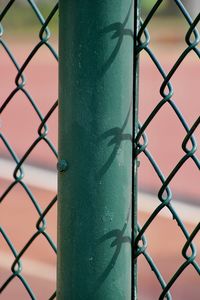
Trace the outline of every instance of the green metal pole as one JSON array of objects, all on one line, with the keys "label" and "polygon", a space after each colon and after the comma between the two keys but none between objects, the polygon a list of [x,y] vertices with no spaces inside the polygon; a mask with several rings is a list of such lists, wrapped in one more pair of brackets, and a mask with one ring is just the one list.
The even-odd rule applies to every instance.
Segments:
[{"label": "green metal pole", "polygon": [[58,194],[58,265],[57,300],[115,300],[131,300],[131,205],[132,183],[132,124],[133,42],[133,2],[129,0],[60,0],[60,28],[59,99],[59,131]]}]

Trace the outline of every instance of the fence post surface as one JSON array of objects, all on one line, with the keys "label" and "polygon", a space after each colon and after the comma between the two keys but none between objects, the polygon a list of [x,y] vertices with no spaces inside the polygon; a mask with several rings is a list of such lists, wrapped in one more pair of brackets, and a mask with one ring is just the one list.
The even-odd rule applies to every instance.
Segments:
[{"label": "fence post surface", "polygon": [[59,134],[58,191],[58,267],[57,300],[67,299],[126,300],[131,300],[131,205],[132,183],[132,125],[133,47],[133,2],[129,0],[109,0],[104,1],[94,0],[60,0],[59,51]]},{"label": "fence post surface", "polygon": [[133,285],[132,290],[132,300],[138,300],[138,273],[137,258],[135,254],[137,250],[137,246],[135,243],[138,233],[138,168],[140,163],[136,155],[137,151],[137,144],[135,143],[135,139],[137,135],[138,131],[138,112],[139,90],[139,58],[137,37],[140,26],[140,0],[135,0],[134,3],[134,45],[133,54],[134,52],[133,65],[134,69],[133,70],[133,128],[134,142],[134,146],[132,150],[133,156],[133,173],[132,184],[133,182],[132,191],[133,206],[132,209],[133,213],[132,220],[132,227],[133,231],[132,238],[133,242],[132,243],[133,250],[132,269],[132,277],[133,277],[132,281]]}]

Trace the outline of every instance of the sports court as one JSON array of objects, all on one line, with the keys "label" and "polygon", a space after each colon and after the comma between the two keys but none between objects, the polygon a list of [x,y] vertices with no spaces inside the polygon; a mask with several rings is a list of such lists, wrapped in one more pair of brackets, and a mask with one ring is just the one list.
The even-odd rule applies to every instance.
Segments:
[{"label": "sports court", "polygon": [[[148,252],[160,270],[167,283],[172,276],[184,261],[181,252],[186,240],[168,210],[163,208],[146,232],[148,240]],[[184,155],[181,145],[186,135],[186,131],[177,119],[176,115],[169,105],[165,105],[148,127],[146,132],[149,140],[148,149],[156,160],[166,178],[173,168]],[[20,159],[38,136],[37,130],[41,122],[30,103],[22,92],[17,92],[3,110],[0,117],[0,124],[1,132]],[[30,238],[36,231],[36,224],[38,220],[38,215],[21,184],[16,184],[1,202],[0,216],[1,226],[18,251],[23,248]],[[57,159],[45,141],[41,141],[28,156],[23,164],[24,174],[23,182],[27,185],[43,212],[57,194]],[[34,292],[36,299],[42,300],[49,299],[56,289],[56,254],[41,233],[22,256],[23,269],[22,274]],[[26,79],[25,87],[38,106],[44,117],[58,99],[58,62],[45,45],[38,51],[23,73]],[[190,235],[200,221],[200,199],[199,170],[192,159],[188,159],[176,175],[170,185],[173,192],[172,205],[176,210]],[[190,128],[199,116],[200,107],[198,99],[199,79],[200,72],[199,59],[195,53],[190,53],[178,69],[172,79],[174,91],[173,98]],[[139,105],[139,119],[142,124],[160,100],[159,90],[163,80],[146,53],[142,53],[140,58]],[[160,203],[157,196],[161,183],[158,177],[154,172],[144,154],[142,152],[138,172],[139,187],[138,200],[138,221],[142,226]],[[180,37],[172,34],[175,42],[162,40],[162,27],[159,34],[152,37],[152,47],[162,65],[167,74],[176,61],[185,46]],[[178,300],[190,299],[198,300],[200,292],[199,275],[191,264],[182,274],[172,288],[173,299]],[[161,292],[161,288],[153,273],[142,255],[138,260],[139,300],[157,300]],[[9,94],[16,88],[15,79],[18,72],[8,57],[5,49],[1,46],[0,57],[0,106],[4,103]],[[2,195],[13,181],[13,175],[16,165],[1,139],[0,146],[0,194]],[[28,36],[15,38],[9,36],[5,38],[19,65],[23,63],[37,42],[37,38]],[[11,274],[11,266],[15,258],[5,242],[5,238],[1,234],[0,239],[0,286]],[[30,299],[19,279],[15,278],[2,293],[1,300],[8,300],[17,299],[22,300]],[[55,203],[46,215],[47,231],[55,244],[57,237],[57,203]],[[57,150],[58,130],[57,107],[48,120],[48,138]],[[200,242],[199,233],[195,236],[194,241],[197,251],[196,261],[200,265]],[[200,145],[200,126],[195,131],[195,139]],[[57,36],[53,35],[51,43],[57,51]],[[196,155],[199,160],[200,151],[198,146]],[[114,250],[110,248],[110,256]]]}]

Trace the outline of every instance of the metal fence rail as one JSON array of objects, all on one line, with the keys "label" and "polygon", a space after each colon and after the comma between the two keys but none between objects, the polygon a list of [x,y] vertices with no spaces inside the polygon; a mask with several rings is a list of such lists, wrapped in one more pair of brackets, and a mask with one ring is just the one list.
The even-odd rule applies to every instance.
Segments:
[{"label": "metal fence rail", "polygon": [[[23,63],[20,65],[15,57],[15,53],[11,51],[9,45],[4,38],[4,19],[9,18],[9,12],[14,6],[16,1],[14,0],[6,1],[1,4],[0,21],[0,48],[5,50],[9,59],[12,63],[16,71],[15,83],[13,82],[14,89],[10,91],[0,108],[0,112],[2,116],[8,107],[12,105],[14,97],[19,93],[22,93],[33,110],[33,115],[37,115],[38,119],[38,128],[34,128],[38,135],[38,136],[32,143],[22,156],[19,158],[14,148],[9,142],[6,136],[0,133],[0,140],[6,148],[8,153],[8,156],[11,157],[16,166],[13,172],[13,180],[3,193],[0,199],[1,203],[6,200],[9,193],[19,184],[25,192],[28,200],[32,203],[34,209],[38,215],[38,219],[34,233],[21,249],[17,249],[8,236],[4,228],[0,227],[0,232],[7,245],[8,246],[13,257],[13,262],[10,271],[10,275],[0,287],[0,293],[1,295],[16,277],[19,279],[27,292],[27,298],[36,299],[35,294],[28,282],[23,273],[23,256],[32,245],[35,240],[40,236],[44,237],[55,254],[56,256],[56,246],[48,233],[48,226],[45,218],[52,207],[55,203],[57,198],[56,196],[43,211],[39,204],[39,199],[36,198],[32,192],[31,187],[26,182],[26,173],[23,169],[23,166],[30,155],[40,143],[45,142],[55,157],[57,157],[57,150],[48,137],[48,120],[54,112],[58,104],[57,100],[50,110],[43,116],[37,104],[26,86],[26,71],[32,61],[41,49],[42,48],[47,48],[57,62],[58,56],[49,39],[51,34],[48,27],[58,10],[58,2],[51,10],[47,18],[44,18],[39,7],[34,0],[28,0],[23,3],[26,4],[26,9],[29,8],[33,13],[37,19],[40,29],[38,33],[38,40],[33,48]],[[55,292],[50,299],[53,299],[57,296]],[[22,5],[21,10],[25,9]]]},{"label": "metal fence rail", "polygon": [[[200,51],[199,47],[200,35],[196,27],[200,21],[200,13],[193,21],[181,1],[175,0],[174,2],[180,12],[182,17],[186,20],[189,28],[185,34],[185,40],[186,46],[184,50],[180,55],[167,74],[151,48],[151,44],[150,35],[148,31],[149,22],[153,19],[160,6],[164,1],[158,0],[149,12],[145,19],[141,21],[140,28],[137,35],[137,55],[147,53],[149,60],[153,63],[163,79],[163,83],[160,87],[160,100],[143,124],[139,124],[139,128],[135,138],[135,157],[140,159],[140,155],[143,153],[149,162],[160,181],[161,185],[158,191],[158,204],[156,208],[141,228],[138,224],[138,232],[135,238],[134,247],[134,256],[136,261],[142,256],[145,258],[160,284],[162,291],[158,299],[173,299],[170,290],[175,284],[180,275],[191,265],[197,273],[200,274],[200,266],[196,259],[197,253],[193,240],[200,230],[200,223],[196,225],[194,231],[190,234],[173,206],[173,195],[170,186],[179,171],[188,160],[192,160],[195,167],[200,171],[200,161],[196,154],[197,148],[197,143],[195,138],[195,134],[200,122],[200,116],[190,128],[180,110],[173,95],[174,91],[171,81],[177,70],[187,57],[193,52],[200,59]],[[184,261],[167,283],[162,275],[163,270],[159,270],[156,264],[148,253],[148,246],[145,234],[164,208],[167,208],[185,237],[186,242],[182,247],[182,256]],[[148,137],[146,131],[161,110],[165,109],[169,106],[174,112],[178,120],[185,132],[185,137],[180,146],[184,152],[183,156],[176,164],[169,174],[165,177],[156,160],[148,149],[148,144],[151,140],[148,141]],[[141,162],[143,160],[141,156]]]}]

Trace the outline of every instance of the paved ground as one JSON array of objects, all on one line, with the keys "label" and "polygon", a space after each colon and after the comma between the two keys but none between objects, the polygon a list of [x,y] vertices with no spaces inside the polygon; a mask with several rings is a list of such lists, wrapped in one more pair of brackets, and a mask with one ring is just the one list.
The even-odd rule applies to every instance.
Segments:
[{"label": "paved ground", "polygon": [[[147,131],[149,138],[149,144],[148,148],[154,156],[165,176],[168,176],[173,168],[178,162],[184,154],[181,145],[186,133],[172,109],[166,104],[152,122]],[[14,97],[1,116],[1,123],[2,133],[6,136],[20,158],[38,135],[36,129],[39,125],[39,119],[30,104],[22,93],[20,93]],[[36,59],[32,62],[25,72],[27,79],[26,87],[35,101],[42,113],[46,114],[57,98],[57,87],[58,83],[57,72],[57,62],[43,49]],[[192,53],[180,67],[172,79],[172,83],[174,87],[174,94],[173,99],[180,109],[189,126],[193,124],[199,115],[199,103],[197,100],[197,95],[199,76],[199,67],[197,59]],[[139,114],[142,123],[161,99],[158,91],[163,80],[151,62],[145,56],[141,58],[140,85],[140,99]],[[199,171],[191,159],[181,168],[173,181],[172,186],[175,198],[199,203]],[[1,65],[0,86],[3,86],[0,97],[1,104],[11,90],[15,87],[14,80],[16,73],[12,66],[3,54],[0,54]],[[56,162],[45,143],[40,143],[27,160],[28,163],[42,164],[46,167],[55,169]],[[141,162],[140,173],[142,174],[140,178],[140,185],[142,189],[156,193],[161,184],[156,177],[152,175],[152,171],[144,157]],[[163,64],[165,70],[168,71],[177,58],[179,50],[170,52],[170,58],[165,48],[165,52],[160,56],[160,60]],[[49,136],[55,145],[57,144],[57,110],[49,120]],[[21,61],[27,54],[31,47],[29,44],[23,51],[21,55],[16,51],[18,55],[17,58]],[[200,143],[200,128],[197,128],[195,137]],[[6,149],[0,144],[1,155],[7,155]],[[193,174],[193,178],[188,187],[188,174]],[[196,155],[200,156],[199,148]]]},{"label": "paved ground", "polygon": [[[148,250],[154,260],[162,273],[167,282],[184,260],[181,255],[181,250],[185,242],[185,239],[175,222],[170,218],[160,216],[152,225],[147,233],[149,243]],[[56,272],[55,267],[56,257],[44,239],[39,237],[33,244],[23,257],[23,274],[34,291],[38,299],[43,300],[47,299],[54,289],[55,285]],[[0,214],[1,222],[10,239],[15,242],[15,246],[18,250],[24,245],[35,231],[35,224],[37,219],[37,215],[34,211],[25,194],[23,194],[20,188],[16,188],[15,193],[11,193],[7,199],[2,205]],[[185,300],[187,299],[198,300],[200,290],[199,283],[199,277],[194,271],[192,267],[189,267],[180,278],[172,290],[174,299],[179,300]],[[156,279],[147,263],[140,256],[139,261],[139,299],[144,300],[153,300],[157,299],[161,290]],[[4,241],[0,237],[1,251],[1,262],[0,281],[2,282],[9,274],[10,266],[13,260],[12,256],[8,255],[9,251]],[[27,296],[16,278],[1,296],[3,300],[13,299],[28,300]],[[54,193],[34,188],[30,188],[37,199],[41,199],[40,203],[43,208],[48,205],[49,201],[53,198]],[[47,218],[47,231],[56,242],[56,205],[49,214]],[[138,216],[142,225],[150,214],[142,211]],[[195,223],[190,221],[185,223],[189,232],[194,229]],[[195,242],[200,252],[200,241],[197,237]],[[6,187],[7,182],[3,182],[2,187]],[[196,260],[200,262],[199,255]],[[12,218],[13,222],[9,222]]]},{"label": "paved ground", "polygon": [[[186,133],[183,127],[171,107],[166,103],[149,126],[147,132],[149,139],[149,144],[148,148],[157,162],[166,177],[167,177],[178,162],[185,154],[182,149],[181,146]],[[197,99],[197,94],[199,82],[199,61],[192,53],[180,67],[172,78],[171,82],[174,88],[174,95],[172,99],[178,107],[190,128],[199,116],[199,103]],[[156,69],[147,57],[142,57],[140,76],[140,100],[139,113],[142,124],[162,97],[159,94],[159,89],[163,80]],[[172,182],[171,187],[175,198],[179,198],[183,201],[189,201],[199,203],[199,195],[200,191],[199,182],[200,179],[199,170],[190,158],[182,167]],[[154,193],[161,184],[153,174],[152,170],[144,159],[141,159],[140,171],[141,175],[140,183],[142,188],[148,189]],[[156,52],[162,63],[164,70],[169,71],[178,56],[177,51],[171,52],[168,56],[166,49],[162,56]],[[198,144],[200,143],[200,127],[198,127],[195,133]],[[193,181],[189,181],[188,174],[192,174]],[[200,156],[200,150],[196,151],[198,159]]]},{"label": "paved ground", "polygon": [[[166,106],[152,123],[148,130],[149,140],[149,148],[155,157],[164,173],[167,177],[171,170],[182,156],[181,146],[185,133],[171,109]],[[183,261],[180,254],[185,241],[183,236],[179,233],[178,228],[172,220],[160,216],[153,224],[147,233],[149,241],[149,251],[159,267],[163,270],[166,281],[171,277],[173,273]],[[21,157],[37,135],[35,129],[39,124],[38,116],[34,115],[31,107],[23,95],[19,94],[5,110],[1,116],[1,129],[17,153]],[[35,223],[37,219],[37,214],[33,212],[31,205],[21,188],[16,188],[3,203],[1,207],[0,216],[1,224],[9,236],[15,243],[16,248],[20,249],[35,230]],[[24,268],[24,274],[36,293],[38,300],[46,300],[55,288],[55,258],[44,239],[39,238],[25,255],[26,268]],[[26,87],[38,104],[41,110],[45,115],[57,97],[57,64],[44,52],[39,55],[38,61],[34,60],[25,73],[27,77],[27,83]],[[191,126],[199,114],[199,103],[197,99],[197,95],[199,76],[199,68],[196,57],[187,59],[174,77],[173,82],[175,90],[174,99]],[[142,123],[160,99],[158,91],[162,80],[151,63],[147,65],[147,57],[141,62],[140,115]],[[172,185],[175,197],[188,203],[194,203],[199,205],[199,196],[200,192],[199,183],[199,171],[192,161],[187,163],[177,175]],[[181,276],[173,290],[174,300],[198,300],[200,291],[199,278],[190,266],[187,271]],[[139,264],[139,300],[153,300],[158,299],[160,288],[148,265],[140,257]],[[1,53],[0,58],[1,63],[0,82],[1,89],[0,104],[14,87],[14,69],[8,61],[5,55]],[[141,189],[157,193],[160,183],[153,173],[145,159],[141,159],[140,174],[139,180]],[[34,150],[27,162],[31,164],[37,164],[55,170],[56,161],[44,143]],[[24,300],[29,299],[20,288],[16,278],[0,299],[5,300],[19,299]],[[9,250],[0,236],[0,242],[2,254],[3,266],[0,272],[0,283],[4,280],[9,272],[10,260],[8,256]],[[33,192],[44,209],[55,193],[33,188]],[[56,206],[47,218],[49,232],[56,241]],[[49,121],[49,135],[55,145],[57,142],[57,117],[55,113]],[[161,57],[164,63],[164,67],[169,70],[171,61],[176,58],[176,50],[171,57],[166,51]],[[28,54],[29,48],[25,47],[22,52],[17,51],[17,55],[20,60]],[[0,156],[6,156],[6,148],[0,143]],[[1,179],[0,189],[1,193],[9,183]],[[139,217],[141,224],[147,218],[148,214],[143,212]],[[186,221],[187,227],[190,233],[195,225]],[[198,141],[200,142],[199,128],[196,135]],[[37,277],[36,273],[43,274],[43,278]],[[200,251],[199,239],[195,240]],[[38,266],[38,270],[34,271],[34,265]],[[52,276],[47,275],[52,272]]]}]

